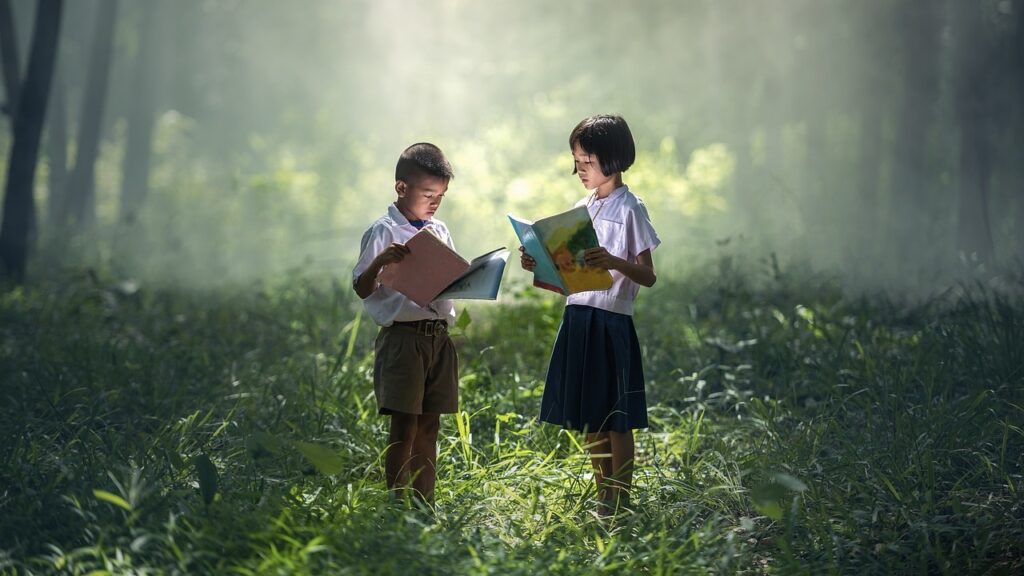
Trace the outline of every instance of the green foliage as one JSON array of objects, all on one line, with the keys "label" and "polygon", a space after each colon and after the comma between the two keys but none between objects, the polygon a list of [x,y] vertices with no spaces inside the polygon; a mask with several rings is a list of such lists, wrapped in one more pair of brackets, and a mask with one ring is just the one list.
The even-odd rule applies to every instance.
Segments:
[{"label": "green foliage", "polygon": [[637,324],[645,356],[651,428],[638,433],[634,512],[607,519],[597,518],[589,459],[576,436],[536,421],[546,360],[561,313],[561,300],[529,288],[513,289],[497,304],[472,304],[460,315],[461,413],[442,418],[436,510],[394,502],[384,489],[381,455],[387,441],[387,419],[377,416],[372,394],[372,326],[363,321],[351,289],[303,281],[232,293],[125,291],[85,278],[53,285],[9,289],[0,297],[0,480],[0,573],[395,573],[945,573],[1013,573],[1024,569],[1024,433],[1023,310],[1019,296],[976,286],[917,306],[900,306],[881,298],[850,300],[826,284],[781,274],[759,287],[710,272],[686,283],[662,280],[638,300]]}]

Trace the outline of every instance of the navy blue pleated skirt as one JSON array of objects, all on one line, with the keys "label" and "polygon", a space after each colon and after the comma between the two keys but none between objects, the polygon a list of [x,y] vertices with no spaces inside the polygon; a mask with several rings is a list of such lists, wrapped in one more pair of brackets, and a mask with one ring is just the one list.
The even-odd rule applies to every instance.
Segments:
[{"label": "navy blue pleated skirt", "polygon": [[565,309],[553,349],[541,405],[541,420],[570,429],[593,432],[606,431],[625,432],[634,429],[648,427],[645,387],[640,348],[631,316],[582,305],[568,305]]}]

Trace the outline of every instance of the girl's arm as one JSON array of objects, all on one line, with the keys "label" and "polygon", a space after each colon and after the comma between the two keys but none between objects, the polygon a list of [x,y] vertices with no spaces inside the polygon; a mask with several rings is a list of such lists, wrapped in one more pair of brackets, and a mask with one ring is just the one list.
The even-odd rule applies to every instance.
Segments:
[{"label": "girl's arm", "polygon": [[631,262],[608,253],[606,249],[602,247],[588,249],[584,254],[585,262],[591,266],[612,270],[616,270],[631,280],[645,287],[652,287],[656,281],[656,276],[651,251],[645,250],[637,255],[636,262]]}]

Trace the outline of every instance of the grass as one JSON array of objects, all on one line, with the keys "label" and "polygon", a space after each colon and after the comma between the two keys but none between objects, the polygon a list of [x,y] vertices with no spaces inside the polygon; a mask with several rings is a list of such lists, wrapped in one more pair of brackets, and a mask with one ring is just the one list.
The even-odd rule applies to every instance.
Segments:
[{"label": "grass", "polygon": [[387,421],[376,415],[371,382],[373,332],[349,289],[303,281],[241,293],[164,293],[102,285],[90,280],[3,290],[0,299],[0,574],[562,574],[613,573],[636,574],[1011,574],[1024,572],[1024,310],[1018,292],[971,287],[910,307],[880,297],[849,299],[827,283],[778,280],[760,288],[718,275],[704,282],[662,282],[638,300],[637,325],[644,351],[652,427],[638,434],[637,512],[608,521],[596,518],[588,459],[576,436],[536,421],[546,359],[561,312],[561,302],[520,290],[501,304],[470,305],[473,322],[456,339],[461,354],[461,414],[442,418],[436,511],[393,503],[384,490],[381,457]]}]

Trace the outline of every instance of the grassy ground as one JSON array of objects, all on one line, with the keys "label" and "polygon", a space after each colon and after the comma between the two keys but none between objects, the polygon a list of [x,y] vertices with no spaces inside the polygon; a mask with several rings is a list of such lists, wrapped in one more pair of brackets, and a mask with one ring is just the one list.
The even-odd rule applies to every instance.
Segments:
[{"label": "grassy ground", "polygon": [[536,422],[545,363],[561,311],[561,302],[522,291],[505,303],[470,306],[473,321],[457,339],[462,361],[462,414],[442,419],[436,512],[391,503],[383,489],[382,460],[387,420],[376,416],[370,377],[373,333],[349,290],[303,283],[234,294],[171,294],[103,287],[87,281],[0,291],[0,573],[227,574],[547,574],[552,573],[711,574],[1020,574],[1024,568],[1024,303],[979,287],[906,308],[880,298],[846,299],[827,285],[778,281],[759,289],[722,278],[707,282],[662,283],[641,296],[636,321],[644,349],[652,428],[638,434],[637,511],[609,521],[595,517],[589,462],[576,436]]}]

